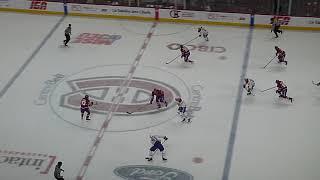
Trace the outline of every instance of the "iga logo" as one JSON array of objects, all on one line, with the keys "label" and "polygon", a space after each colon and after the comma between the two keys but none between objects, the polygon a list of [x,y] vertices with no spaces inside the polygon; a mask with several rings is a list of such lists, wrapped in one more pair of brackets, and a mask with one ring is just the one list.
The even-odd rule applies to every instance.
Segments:
[{"label": "iga logo", "polygon": [[73,40],[72,43],[92,44],[101,45],[110,45],[117,40],[121,39],[121,35],[114,35],[102,34],[86,33],[82,33]]},{"label": "iga logo", "polygon": [[31,9],[46,10],[47,6],[47,2],[46,1],[42,1],[32,0],[30,8]]},{"label": "iga logo", "polygon": [[118,176],[124,178],[122,179],[139,180],[193,180],[193,176],[190,174],[186,172],[180,170],[164,167],[159,166],[141,165],[131,165],[127,166],[123,166],[116,168],[113,172]]},{"label": "iga logo", "polygon": [[[120,76],[108,76],[104,77],[100,77],[81,79],[75,79],[66,82],[70,87],[72,91],[69,93],[61,95],[60,106],[71,109],[79,110],[80,99],[81,100],[85,94],[89,94],[92,100],[96,101],[98,104],[92,107],[92,111],[99,114],[106,114],[112,105],[112,103],[115,99],[114,95],[118,92],[120,87],[124,80],[124,77]],[[160,89],[164,91],[165,96],[168,106],[161,109],[162,111],[172,107],[174,104],[174,97],[180,97],[180,93],[174,88],[164,83],[149,79],[141,78],[132,78],[130,85],[126,90],[120,102],[120,104],[115,114],[125,114],[129,111],[133,111],[137,114],[141,114],[153,112],[160,112],[157,106],[149,105],[151,106],[146,106],[150,101],[151,92],[152,92],[154,88]],[[100,91],[99,95],[91,95],[98,91]]]}]

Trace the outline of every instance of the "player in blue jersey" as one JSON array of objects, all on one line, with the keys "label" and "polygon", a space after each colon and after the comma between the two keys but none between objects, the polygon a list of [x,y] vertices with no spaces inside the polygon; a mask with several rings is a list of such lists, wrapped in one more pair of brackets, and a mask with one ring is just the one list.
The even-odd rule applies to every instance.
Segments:
[{"label": "player in blue jersey", "polygon": [[[149,157],[147,157],[145,158],[149,161],[152,161],[153,159],[153,155],[155,154],[156,150],[160,150],[160,151],[162,154],[162,158],[165,162],[167,160],[165,156],[165,150],[162,143],[168,139],[166,136],[165,136],[154,135],[150,136],[152,146],[149,151]],[[161,143],[161,139],[163,139],[163,140]]]}]

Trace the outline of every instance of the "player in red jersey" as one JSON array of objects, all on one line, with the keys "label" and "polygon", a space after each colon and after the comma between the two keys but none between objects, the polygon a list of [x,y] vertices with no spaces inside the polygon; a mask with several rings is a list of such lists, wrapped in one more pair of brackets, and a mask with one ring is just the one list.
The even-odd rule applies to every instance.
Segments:
[{"label": "player in red jersey", "polygon": [[184,58],[184,61],[187,62],[194,62],[190,60],[189,61],[190,52],[188,48],[186,46],[180,45],[181,57],[182,58]]},{"label": "player in red jersey", "polygon": [[293,98],[287,96],[287,87],[284,83],[283,81],[277,80],[275,81],[277,85],[275,86],[279,89],[276,90],[276,93],[278,93],[280,98],[284,98],[290,100],[292,103],[293,99]]},{"label": "player in red jersey", "polygon": [[276,55],[278,58],[278,63],[280,63],[284,62],[285,64],[286,66],[288,62],[286,60],[285,62],[285,58],[286,54],[285,51],[284,51],[277,46],[275,46],[276,54]]},{"label": "player in red jersey", "polygon": [[166,103],[165,98],[164,91],[163,91],[159,89],[154,88],[154,90],[152,92],[151,97],[150,104],[152,104],[154,99],[154,95],[156,98],[156,102],[158,106],[158,108],[161,108],[161,103],[162,103],[166,104],[164,105],[167,106],[167,101]]},{"label": "player in red jersey", "polygon": [[82,120],[85,112],[87,113],[86,118],[86,120],[90,120],[90,110],[89,106],[92,106],[93,104],[94,103],[89,100],[89,96],[87,95],[86,94],[84,98],[82,98],[80,105],[81,114],[81,118]]}]

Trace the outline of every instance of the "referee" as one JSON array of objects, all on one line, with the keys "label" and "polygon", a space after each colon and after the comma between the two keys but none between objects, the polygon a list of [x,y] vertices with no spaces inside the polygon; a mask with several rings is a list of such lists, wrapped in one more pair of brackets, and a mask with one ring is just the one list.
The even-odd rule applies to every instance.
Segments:
[{"label": "referee", "polygon": [[69,24],[69,25],[65,30],[65,34],[66,40],[64,40],[64,45],[67,46],[69,46],[66,44],[70,41],[71,29],[71,24]]},{"label": "referee", "polygon": [[62,171],[64,171],[62,168],[61,170],[62,162],[58,162],[56,166],[55,167],[54,176],[56,179],[57,180],[64,180],[63,176],[60,175]]}]

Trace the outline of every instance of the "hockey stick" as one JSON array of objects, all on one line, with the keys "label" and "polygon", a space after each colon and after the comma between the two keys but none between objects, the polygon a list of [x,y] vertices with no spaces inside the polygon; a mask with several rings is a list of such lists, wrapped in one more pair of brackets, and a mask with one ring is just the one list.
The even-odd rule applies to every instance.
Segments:
[{"label": "hockey stick", "polygon": [[171,60],[165,63],[168,64],[169,64],[178,58],[180,55],[178,55],[178,56]]},{"label": "hockey stick", "polygon": [[191,42],[199,37],[200,36],[196,36],[196,37],[181,45],[185,45]]},{"label": "hockey stick", "polygon": [[[178,55],[178,56],[171,60],[165,63],[168,64],[169,64],[178,58],[180,55]],[[187,61],[186,62],[194,63],[195,62],[191,60],[189,60]]]},{"label": "hockey stick", "polygon": [[275,86],[261,91],[259,92],[264,92],[275,88],[277,87]]},{"label": "hockey stick", "polygon": [[275,57],[276,57],[278,56],[274,56],[263,68],[265,68],[273,61]]},{"label": "hockey stick", "polygon": [[[142,109],[151,104],[148,104],[150,103],[146,104],[145,105],[138,108],[135,110],[137,111]],[[128,114],[132,114],[133,112],[134,111],[128,112],[130,111],[125,112]]]}]

